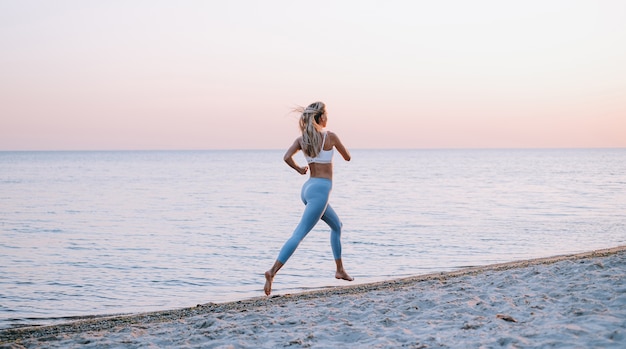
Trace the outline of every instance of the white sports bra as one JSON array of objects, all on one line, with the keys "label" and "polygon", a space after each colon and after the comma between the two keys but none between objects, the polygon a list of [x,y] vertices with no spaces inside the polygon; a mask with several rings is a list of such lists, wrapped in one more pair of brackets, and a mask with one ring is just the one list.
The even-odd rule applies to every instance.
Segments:
[{"label": "white sports bra", "polygon": [[318,157],[312,158],[310,157],[305,154],[304,153],[305,158],[309,164],[314,163],[332,163],[333,156],[334,152],[334,147],[330,150],[323,150],[326,138],[328,132],[325,132],[323,136],[322,147],[322,148],[317,156]]}]

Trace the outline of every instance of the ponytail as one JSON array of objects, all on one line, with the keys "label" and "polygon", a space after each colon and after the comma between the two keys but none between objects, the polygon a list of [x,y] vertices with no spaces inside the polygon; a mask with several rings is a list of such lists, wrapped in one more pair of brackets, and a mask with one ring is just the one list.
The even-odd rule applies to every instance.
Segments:
[{"label": "ponytail", "polygon": [[299,123],[302,134],[302,144],[303,152],[310,157],[317,157],[323,145],[322,143],[321,126],[319,125],[319,121],[322,115],[326,112],[324,103],[320,102],[311,103],[307,108],[300,107],[295,110],[301,113],[301,115]]}]

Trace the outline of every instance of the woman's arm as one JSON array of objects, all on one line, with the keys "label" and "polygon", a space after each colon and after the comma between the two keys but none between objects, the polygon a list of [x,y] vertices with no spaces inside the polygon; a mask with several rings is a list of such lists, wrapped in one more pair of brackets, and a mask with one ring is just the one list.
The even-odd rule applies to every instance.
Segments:
[{"label": "woman's arm", "polygon": [[338,136],[335,133],[329,132],[333,146],[335,147],[344,159],[345,161],[349,161],[351,160],[351,156],[349,152],[342,143]]},{"label": "woman's arm", "polygon": [[294,161],[293,157],[301,148],[301,141],[298,137],[294,142],[287,150],[284,156],[284,161],[292,168],[302,175],[306,174],[308,170],[308,166],[301,167]]}]

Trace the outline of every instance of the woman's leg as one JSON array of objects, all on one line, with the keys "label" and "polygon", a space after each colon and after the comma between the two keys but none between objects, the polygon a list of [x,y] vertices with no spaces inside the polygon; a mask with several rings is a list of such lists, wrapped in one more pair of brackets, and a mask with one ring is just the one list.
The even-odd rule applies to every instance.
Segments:
[{"label": "woman's leg", "polygon": [[328,204],[326,210],[321,219],[329,226],[331,230],[330,241],[334,259],[341,259],[341,255],[342,251],[341,246],[341,233],[342,223],[333,208]]},{"label": "woman's leg", "polygon": [[349,281],[353,281],[354,279],[348,275],[343,266],[341,256],[342,251],[340,237],[341,239],[341,233],[342,223],[334,210],[331,205],[327,205],[326,212],[325,210],[324,214],[321,219],[328,224],[331,229],[331,235],[330,237],[333,254],[336,265],[336,273],[335,277],[338,279],[341,279]]},{"label": "woman's leg", "polygon": [[265,272],[266,283],[265,281],[264,291],[267,296],[271,293],[271,287],[274,276],[282,267],[295,251],[300,243],[318,222],[324,213],[327,205],[330,192],[332,186],[332,182],[328,180],[319,180],[311,179],[303,185],[301,196],[302,200],[305,204],[305,209],[300,222],[294,231],[290,239],[287,240],[281,249],[277,259],[271,269]]},{"label": "woman's leg", "polygon": [[305,209],[299,224],[295,229],[291,237],[284,244],[278,256],[277,260],[284,264],[292,255],[300,243],[313,228],[324,214],[328,201],[328,196],[329,192],[323,190],[323,186],[319,191],[315,186],[310,186],[303,191],[303,202],[305,202]]}]

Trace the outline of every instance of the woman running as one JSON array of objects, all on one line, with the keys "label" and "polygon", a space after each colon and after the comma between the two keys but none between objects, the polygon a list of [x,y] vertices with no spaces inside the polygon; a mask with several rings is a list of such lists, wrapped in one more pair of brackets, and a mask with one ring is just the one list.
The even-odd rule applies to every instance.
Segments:
[{"label": "woman running", "polygon": [[[349,152],[344,146],[337,135],[328,131],[323,131],[327,123],[327,116],[325,104],[321,102],[315,102],[304,108],[295,109],[301,113],[299,124],[302,133],[287,150],[284,156],[284,161],[292,168],[302,175],[306,174],[310,169],[310,178],[303,185],[301,192],[301,198],[306,207],[300,222],[295,229],[292,236],[284,244],[272,268],[265,272],[265,281],[264,291],[266,295],[270,295],[274,277],[294,252],[302,240],[313,228],[320,219],[327,223],[331,230],[331,245],[336,265],[336,278],[349,281],[353,280],[344,269],[341,257],[341,244],[340,240],[342,224],[338,216],[329,204],[329,197],[332,187],[332,159],[335,148],[346,161],[350,161],[351,157]],[[301,149],[309,166],[300,167],[292,157]]]}]

